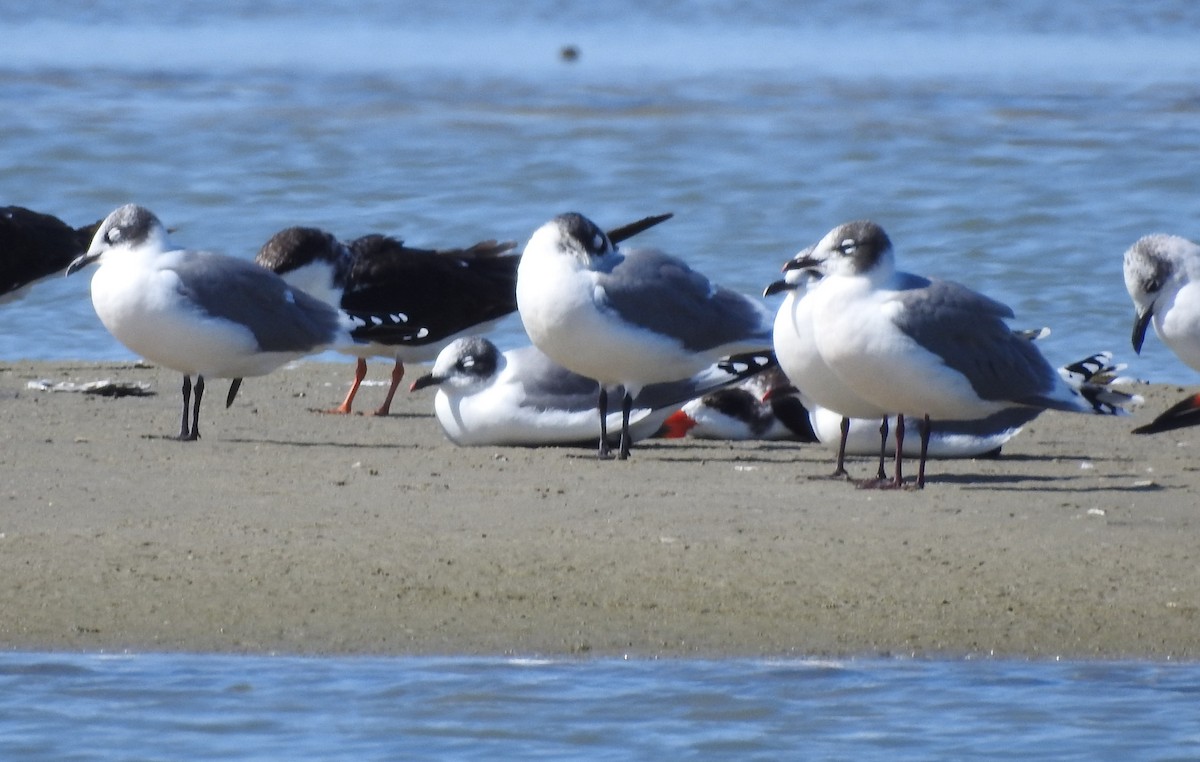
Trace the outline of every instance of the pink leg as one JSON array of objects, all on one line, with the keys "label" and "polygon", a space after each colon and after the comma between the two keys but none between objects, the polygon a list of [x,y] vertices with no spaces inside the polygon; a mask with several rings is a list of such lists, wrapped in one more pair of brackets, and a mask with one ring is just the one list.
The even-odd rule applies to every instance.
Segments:
[{"label": "pink leg", "polygon": [[344,400],[338,407],[324,411],[331,414],[350,414],[352,407],[352,403],[366,375],[367,369],[366,359],[360,358],[356,362],[355,378]]},{"label": "pink leg", "polygon": [[397,358],[392,371],[391,384],[384,401],[382,405],[373,413],[378,416],[385,416],[389,415],[392,402],[395,394],[404,375],[404,367],[401,360]]}]

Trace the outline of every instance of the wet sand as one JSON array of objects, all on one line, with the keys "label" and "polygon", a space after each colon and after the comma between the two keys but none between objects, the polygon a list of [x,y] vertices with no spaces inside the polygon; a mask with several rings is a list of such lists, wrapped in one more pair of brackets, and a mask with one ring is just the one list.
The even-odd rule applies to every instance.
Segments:
[{"label": "wet sand", "polygon": [[[0,647],[11,649],[325,653],[700,656],[918,654],[1200,659],[1200,458],[1200,428],[1146,437],[1128,433],[1185,394],[1178,386],[1141,387],[1148,403],[1128,419],[1045,413],[1007,445],[1000,460],[934,461],[925,491],[874,492],[818,477],[832,470],[832,450],[799,444],[655,441],[639,446],[630,462],[599,462],[586,449],[457,448],[445,440],[432,414],[432,393],[400,394],[391,417],[319,415],[341,400],[353,365],[306,363],[246,382],[231,409],[222,408],[227,382],[211,381],[201,416],[202,441],[184,444],[163,438],[179,430],[179,377],[174,372],[128,364],[0,362]],[[26,389],[28,380],[85,381],[148,382],[157,395],[116,398]],[[384,390],[373,385],[359,395],[361,409],[373,410]],[[862,477],[874,471],[868,458],[850,465]],[[386,380],[388,364],[374,363],[369,378]]]}]

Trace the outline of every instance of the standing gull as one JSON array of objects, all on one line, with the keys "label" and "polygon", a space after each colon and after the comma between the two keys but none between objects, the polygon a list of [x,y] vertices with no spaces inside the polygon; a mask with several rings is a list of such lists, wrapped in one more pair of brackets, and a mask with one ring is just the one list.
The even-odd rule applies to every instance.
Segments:
[{"label": "standing gull", "polygon": [[[501,353],[494,343],[483,337],[458,338],[441,352],[429,373],[415,380],[413,390],[436,385],[435,414],[448,439],[461,446],[495,445],[516,446],[572,445],[595,441],[599,433],[596,404],[596,383],[553,362],[535,347],[527,346]],[[684,380],[648,385],[634,398],[630,419],[630,435],[635,441],[655,435],[666,418],[687,400],[734,384],[773,365],[770,354],[758,356],[741,356],[735,362],[715,364]],[[611,387],[609,394],[621,394],[619,387]],[[610,420],[614,430],[619,420]]]},{"label": "standing gull", "polygon": [[811,246],[796,255],[784,265],[784,278],[769,285],[764,292],[765,296],[787,293],[773,322],[773,340],[780,366],[787,377],[796,385],[802,401],[809,410],[823,409],[836,411],[840,415],[838,444],[834,470],[831,476],[835,478],[848,478],[845,463],[852,419],[872,419],[880,422],[878,426],[880,445],[876,480],[881,483],[887,478],[884,468],[890,411],[856,394],[825,361],[818,350],[813,325],[811,289],[820,278],[819,273],[804,266],[810,259],[815,246]]},{"label": "standing gull", "polygon": [[[769,285],[764,294],[787,293],[774,322],[774,340],[781,368],[797,385],[796,392],[807,409],[813,430],[820,442],[837,442],[837,460],[833,476],[848,476],[843,463],[847,454],[879,453],[879,465],[875,482],[865,482],[864,486],[884,483],[887,479],[884,468],[886,457],[895,454],[895,447],[886,435],[899,424],[895,416],[855,394],[825,362],[818,351],[812,325],[812,300],[807,293],[819,280],[819,273],[807,268],[815,246],[810,246],[784,264],[784,278]],[[1037,408],[1018,406],[981,418],[963,421],[935,420],[927,456],[937,458],[963,458],[998,453],[1001,446],[1042,411]],[[1097,354],[1058,370],[1077,387],[1111,373],[1107,355]],[[1047,329],[1017,332],[1018,338],[1033,341],[1049,333]],[[900,456],[919,456],[919,447],[909,441]],[[851,411],[848,416],[834,410]]]},{"label": "standing gull", "polygon": [[[289,286],[282,278],[248,261],[209,252],[178,249],[169,244],[166,230],[154,213],[133,203],[116,209],[104,220],[87,252],[68,265],[67,276],[97,260],[100,264],[90,283],[95,312],[110,333],[133,352],[183,374],[183,414],[178,440],[199,439],[198,415],[206,377],[234,378],[226,403],[231,404],[242,377],[264,375],[291,360],[338,345],[352,345],[353,320],[323,302]],[[195,379],[195,402],[188,417],[193,375]]]},{"label": "standing gull", "polygon": [[631,442],[627,423],[634,397],[648,384],[685,379],[724,356],[770,348],[772,315],[757,301],[714,284],[680,260],[651,249],[623,251],[592,221],[575,212],[558,216],[538,229],[526,246],[518,272],[517,301],[522,322],[533,343],[555,362],[598,383],[601,433],[598,450],[602,458],[611,454],[606,433],[608,385],[623,385],[622,430],[617,458],[628,458]]},{"label": "standing gull", "polygon": [[0,303],[18,299],[34,282],[64,270],[74,259],[86,251],[101,221],[77,229],[55,216],[34,211],[18,206],[0,207]]},{"label": "standing gull", "polygon": [[[1074,388],[1046,361],[1031,339],[1010,329],[1005,321],[1014,315],[1008,307],[956,283],[930,279],[896,270],[892,245],[884,230],[871,221],[857,221],[836,227],[795,264],[793,269],[813,269],[820,278],[810,291],[813,335],[822,360],[855,395],[897,415],[897,453],[903,452],[904,416],[918,417],[922,443],[917,486],[924,486],[924,467],[930,433],[930,419],[965,420],[984,418],[1014,405],[1081,413],[1116,413],[1129,396],[1091,385]],[[902,474],[897,466],[892,486],[902,486]]]},{"label": "standing gull", "polygon": [[[1160,339],[1188,366],[1200,371],[1200,245],[1179,236],[1153,233],[1140,239],[1124,254],[1124,278],[1127,290],[1135,306],[1136,313],[1132,336],[1133,349],[1140,354],[1147,329],[1151,323]],[[1200,424],[1200,394],[1194,394],[1177,403],[1146,425],[1135,429],[1133,433],[1150,434]]]}]

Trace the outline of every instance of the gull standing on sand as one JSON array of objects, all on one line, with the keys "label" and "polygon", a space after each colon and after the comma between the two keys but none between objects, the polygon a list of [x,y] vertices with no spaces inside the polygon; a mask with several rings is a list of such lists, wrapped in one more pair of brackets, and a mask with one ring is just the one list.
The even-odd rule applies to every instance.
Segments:
[{"label": "gull standing on sand", "polygon": [[[1126,288],[1135,306],[1136,314],[1132,335],[1132,347],[1140,354],[1147,329],[1151,323],[1160,339],[1188,366],[1200,371],[1200,245],[1179,236],[1160,234],[1143,236],[1124,254],[1123,269]],[[1192,395],[1171,407],[1148,424],[1133,431],[1142,434],[1155,433],[1200,424],[1200,394]]]},{"label": "gull standing on sand", "polygon": [[55,216],[34,211],[18,206],[0,207],[0,303],[17,300],[37,281],[64,270],[73,260],[86,251],[101,221],[76,229]]},{"label": "gull standing on sand", "polygon": [[840,414],[838,443],[833,478],[849,477],[844,464],[850,435],[851,419],[870,419],[881,422],[876,426],[880,442],[876,480],[882,482],[887,478],[884,468],[890,411],[855,394],[825,362],[817,348],[813,325],[811,289],[820,278],[819,272],[795,264],[808,261],[815,246],[811,246],[796,255],[784,265],[784,278],[770,284],[764,291],[764,297],[786,292],[773,324],[773,341],[781,369],[796,385],[806,409],[814,410],[818,407],[836,411]]},{"label": "gull standing on sand", "polygon": [[819,279],[810,292],[813,336],[822,361],[856,396],[896,415],[897,463],[892,486],[903,486],[900,464],[906,415],[919,418],[922,443],[917,486],[924,486],[924,467],[930,433],[930,419],[965,420],[984,418],[1014,405],[1081,413],[1116,413],[1129,396],[1086,384],[1078,390],[1061,378],[1028,337],[1013,332],[1004,321],[1014,315],[1009,307],[956,283],[929,279],[896,270],[892,243],[881,227],[867,220],[838,225],[806,254],[792,263],[793,269],[814,270]]},{"label": "gull standing on sand", "polygon": [[326,412],[348,414],[366,373],[368,356],[394,357],[391,382],[384,401],[374,414],[388,416],[395,393],[404,374],[404,363],[431,362],[446,345],[465,335],[485,332],[516,309],[516,273],[519,256],[508,255],[517,242],[484,241],[462,249],[429,250],[410,247],[392,237],[375,234],[364,236],[345,244],[321,229],[293,226],[277,233],[260,250],[255,261],[283,277],[288,283],[349,313],[399,314],[422,329],[419,335],[393,344],[378,342],[358,346],[355,378],[341,405]]},{"label": "gull standing on sand", "polygon": [[[413,390],[436,385],[435,414],[447,437],[456,444],[466,446],[489,445],[512,446],[571,445],[595,441],[599,433],[596,382],[565,369],[531,345],[501,353],[494,343],[481,336],[458,339],[440,353],[430,373],[415,380]],[[664,420],[685,401],[734,384],[773,365],[774,359],[769,353],[711,366],[684,380],[648,385],[634,398],[630,418],[630,435],[634,442],[657,434]],[[614,412],[608,422],[615,432],[620,420]],[[609,394],[621,394],[620,387],[611,387]]]},{"label": "gull standing on sand", "polygon": [[680,260],[653,249],[621,251],[601,229],[583,215],[568,212],[541,226],[527,243],[518,272],[517,293],[518,308],[524,327],[535,345],[556,363],[597,382],[601,433],[598,454],[606,458],[610,453],[606,430],[608,386],[623,385],[621,438],[617,458],[628,458],[631,442],[627,423],[635,395],[648,384],[685,379],[723,357],[771,348],[771,314],[757,301],[714,284]]},{"label": "gull standing on sand", "polygon": [[[847,477],[843,461],[847,454],[879,454],[876,483],[887,481],[884,466],[887,455],[895,455],[895,447],[886,435],[899,423],[889,412],[857,396],[822,359],[813,332],[812,300],[807,293],[819,280],[819,273],[805,267],[810,261],[815,245],[800,252],[784,265],[784,278],[767,286],[765,295],[787,293],[774,322],[774,340],[781,370],[796,383],[798,396],[809,412],[809,419],[818,441],[838,443],[834,477]],[[964,458],[998,454],[1000,447],[1019,432],[1022,426],[1040,414],[1040,408],[1018,406],[978,419],[962,421],[937,420],[929,440],[927,456],[937,458]],[[1091,356],[1058,371],[1076,387],[1110,375],[1115,369],[1107,363],[1112,357],[1102,353]],[[1033,341],[1049,333],[1047,329],[1017,332],[1017,338]],[[914,446],[911,441],[904,445],[902,456],[920,456],[919,444]],[[834,410],[854,411],[848,417]]]},{"label": "gull standing on sand", "polygon": [[[101,225],[87,252],[73,261],[67,269],[67,276],[98,260],[100,264],[91,281],[92,302],[100,320],[115,338],[135,353],[184,375],[182,425],[177,439],[188,441],[200,438],[198,418],[205,377],[234,379],[227,398],[227,407],[233,401],[242,377],[268,374],[288,361],[332,347],[353,344],[354,321],[325,303],[288,285],[282,278],[251,262],[209,252],[178,249],[168,243],[166,229],[153,212],[131,203],[112,212]],[[196,376],[194,405],[189,416],[192,376]]]}]

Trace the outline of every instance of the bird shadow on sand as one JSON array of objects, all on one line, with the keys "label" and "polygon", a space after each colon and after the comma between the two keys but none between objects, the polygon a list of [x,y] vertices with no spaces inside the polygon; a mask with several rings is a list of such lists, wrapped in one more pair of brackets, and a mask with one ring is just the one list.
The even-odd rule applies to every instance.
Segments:
[{"label": "bird shadow on sand", "polygon": [[329,408],[307,407],[307,412],[325,417],[335,418],[350,418],[407,419],[426,419],[432,417],[432,413],[406,412],[390,412],[385,415],[378,415],[368,410],[354,410],[349,413],[336,412]]},{"label": "bird shadow on sand", "polygon": [[[927,485],[950,484],[958,485],[967,490],[1000,489],[1012,491],[1078,493],[1103,493],[1107,492],[1130,493],[1145,493],[1163,489],[1162,485],[1138,485],[1136,475],[1124,474],[1098,477],[1092,474],[1078,476],[1066,475],[1032,475],[1027,473],[1014,472],[999,474],[974,474],[968,473],[927,475]],[[1109,484],[1094,484],[1098,480],[1113,482]],[[1089,483],[1080,485],[1081,480]]]},{"label": "bird shadow on sand", "polygon": [[[224,438],[214,438],[214,442],[222,444],[243,444],[303,448],[363,449],[382,450],[420,450],[421,445],[414,443],[378,442],[316,441],[286,440],[263,438],[232,437]],[[153,436],[147,435],[146,438],[156,438],[172,440],[171,436]]]},{"label": "bird shadow on sand", "polygon": [[703,440],[685,443],[642,442],[635,445],[631,457],[635,459],[640,451],[652,455],[655,461],[687,463],[696,463],[701,461],[755,464],[789,465],[793,464],[802,465],[820,462],[821,458],[814,456],[814,452],[823,454],[823,450],[809,450],[804,457],[799,457],[802,445],[795,443],[762,443],[754,447],[734,447],[715,439],[710,445]]}]

